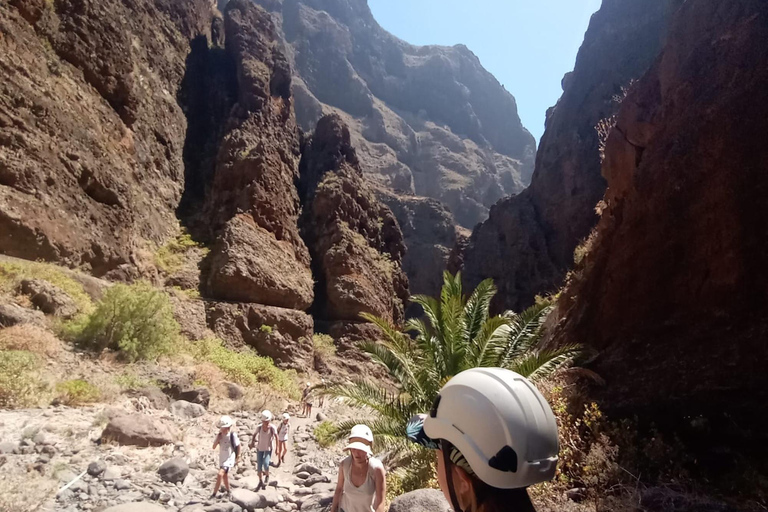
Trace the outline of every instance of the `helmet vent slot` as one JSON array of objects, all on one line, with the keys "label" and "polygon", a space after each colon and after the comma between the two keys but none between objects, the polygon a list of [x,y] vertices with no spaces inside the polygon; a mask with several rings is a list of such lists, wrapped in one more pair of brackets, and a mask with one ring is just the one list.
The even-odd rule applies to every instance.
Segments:
[{"label": "helmet vent slot", "polygon": [[518,458],[516,452],[512,447],[506,445],[501,449],[488,462],[489,466],[500,471],[507,472],[516,472],[518,465]]}]

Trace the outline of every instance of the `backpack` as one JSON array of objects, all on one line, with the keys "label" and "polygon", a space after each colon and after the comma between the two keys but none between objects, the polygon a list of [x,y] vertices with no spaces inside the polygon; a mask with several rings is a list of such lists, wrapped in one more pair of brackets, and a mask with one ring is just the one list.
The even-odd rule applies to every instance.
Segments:
[{"label": "backpack", "polygon": [[230,446],[234,448],[236,456],[236,458],[240,458],[240,453],[241,447],[239,443],[236,447],[234,433],[231,429],[229,434],[230,438]]}]

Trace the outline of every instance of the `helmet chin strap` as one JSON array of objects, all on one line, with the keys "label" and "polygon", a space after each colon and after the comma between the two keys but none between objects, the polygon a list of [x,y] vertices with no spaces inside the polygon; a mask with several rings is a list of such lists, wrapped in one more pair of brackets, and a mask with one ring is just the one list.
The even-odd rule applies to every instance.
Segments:
[{"label": "helmet chin strap", "polygon": [[451,443],[450,443],[445,440],[441,440],[441,448],[443,459],[446,481],[450,495],[452,508],[456,512],[465,512],[459,503],[454,486],[452,471],[453,464],[450,458],[450,451],[452,447]]}]

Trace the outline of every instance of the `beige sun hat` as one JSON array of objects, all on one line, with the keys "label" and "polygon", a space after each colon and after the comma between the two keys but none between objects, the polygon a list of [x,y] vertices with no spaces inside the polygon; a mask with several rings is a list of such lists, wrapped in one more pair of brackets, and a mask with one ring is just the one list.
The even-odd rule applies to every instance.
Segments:
[{"label": "beige sun hat", "polygon": [[359,441],[354,441],[345,446],[344,450],[351,450],[353,449],[360,450],[366,453],[370,456],[372,453],[370,446],[369,446],[363,442]]}]

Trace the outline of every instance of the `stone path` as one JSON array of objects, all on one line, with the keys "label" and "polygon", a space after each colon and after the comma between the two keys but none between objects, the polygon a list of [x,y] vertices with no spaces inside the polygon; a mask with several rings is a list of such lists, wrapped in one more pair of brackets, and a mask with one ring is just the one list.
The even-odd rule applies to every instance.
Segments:
[{"label": "stone path", "polygon": [[[313,419],[292,417],[292,437],[285,463],[271,467],[269,487],[258,489],[258,477],[255,469],[256,453],[246,447],[258,423],[257,412],[230,413],[236,421],[236,430],[245,448],[241,464],[229,475],[233,490],[231,500],[222,494],[216,499],[209,499],[217,470],[218,452],[210,449],[216,430],[214,425],[218,416],[208,413],[198,418],[189,419],[171,418],[169,411],[145,411],[138,417],[144,421],[174,421],[182,433],[183,441],[156,447],[141,448],[98,442],[105,423],[107,411],[102,407],[80,408],[57,407],[41,410],[0,412],[0,509],[10,512],[25,510],[80,512],[150,512],[155,510],[193,512],[240,512],[244,510],[263,510],[267,512],[319,511],[330,505],[341,453],[340,448],[320,449],[311,431],[319,423]],[[162,464],[166,479],[182,481],[173,483],[162,479],[158,471]],[[78,476],[77,480],[66,490],[55,493]],[[3,502],[1,496],[15,496],[12,502]]]}]

